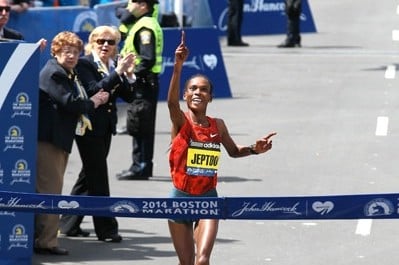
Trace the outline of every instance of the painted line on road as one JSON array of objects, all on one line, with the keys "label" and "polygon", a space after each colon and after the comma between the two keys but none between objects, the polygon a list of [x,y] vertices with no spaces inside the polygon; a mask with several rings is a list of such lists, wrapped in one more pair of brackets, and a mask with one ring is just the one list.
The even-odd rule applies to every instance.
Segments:
[{"label": "painted line on road", "polygon": [[359,235],[366,236],[370,235],[372,223],[372,219],[359,219],[357,224],[356,231],[355,233]]},{"label": "painted line on road", "polygon": [[[370,235],[371,231],[372,221],[372,219],[359,219],[357,225],[355,234],[366,236]],[[389,118],[385,116],[380,116],[377,118],[376,133],[375,131],[376,136],[386,136],[388,131]]]},{"label": "painted line on road", "polygon": [[392,33],[392,40],[395,41],[399,41],[399,30],[393,30]]},{"label": "painted line on road", "polygon": [[388,79],[394,79],[396,74],[396,66],[394,65],[388,65],[385,72],[385,78]]},{"label": "painted line on road", "polygon": [[389,118],[385,116],[381,116],[377,118],[376,133],[375,131],[376,136],[386,136],[388,131]]}]

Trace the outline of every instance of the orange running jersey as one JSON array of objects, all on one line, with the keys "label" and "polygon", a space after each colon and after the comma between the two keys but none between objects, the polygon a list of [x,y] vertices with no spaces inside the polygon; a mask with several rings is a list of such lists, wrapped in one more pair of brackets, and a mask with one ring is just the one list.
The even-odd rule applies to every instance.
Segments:
[{"label": "orange running jersey", "polygon": [[169,161],[172,179],[174,186],[180,190],[193,195],[200,195],[216,187],[217,183],[217,173],[221,151],[221,137],[218,130],[215,118],[207,117],[210,126],[205,128],[192,123],[186,112],[185,119],[186,121],[172,142],[169,157]]}]

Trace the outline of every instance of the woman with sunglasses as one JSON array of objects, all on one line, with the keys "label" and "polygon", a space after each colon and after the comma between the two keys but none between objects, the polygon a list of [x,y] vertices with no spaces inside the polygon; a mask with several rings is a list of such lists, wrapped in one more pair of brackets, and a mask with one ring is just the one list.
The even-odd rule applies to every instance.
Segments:
[{"label": "woman with sunglasses", "polygon": [[[102,89],[110,94],[108,102],[97,109],[93,114],[89,116],[93,129],[81,136],[76,136],[76,141],[82,162],[82,168],[78,178],[71,192],[71,195],[109,196],[110,194],[108,175],[107,158],[110,148],[112,135],[116,134],[117,114],[116,101],[118,96],[127,102],[133,101],[133,94],[131,88],[131,84],[135,81],[135,77],[133,73],[135,56],[131,53],[127,54],[123,57],[117,57],[118,50],[117,46],[121,38],[119,31],[115,28],[108,26],[99,26],[92,31],[88,39],[88,43],[85,47],[85,56],[80,58],[76,68],[78,76],[89,96]],[[123,239],[118,233],[118,224],[116,218],[112,217],[105,217],[93,216],[93,220],[96,234],[99,240],[107,242],[119,242]],[[60,222],[60,232],[68,236],[81,236],[85,237],[89,236],[89,232],[81,230],[80,225],[84,216],[79,216],[63,215]]]}]

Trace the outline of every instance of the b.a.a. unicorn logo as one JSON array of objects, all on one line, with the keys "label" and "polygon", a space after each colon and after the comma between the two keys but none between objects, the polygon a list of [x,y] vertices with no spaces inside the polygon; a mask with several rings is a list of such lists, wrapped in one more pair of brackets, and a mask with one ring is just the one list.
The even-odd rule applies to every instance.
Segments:
[{"label": "b.a.a. unicorn logo", "polygon": [[31,175],[31,171],[28,167],[28,164],[26,160],[22,159],[21,159],[17,161],[14,166],[14,169],[12,169],[11,176],[12,180],[10,184],[11,185],[15,184],[16,183],[30,183]]},{"label": "b.a.a. unicorn logo", "polygon": [[28,248],[28,240],[29,236],[26,234],[25,227],[21,224],[16,224],[12,229],[11,233],[9,236],[9,246],[8,248],[9,250],[13,248]]},{"label": "b.a.a. unicorn logo", "polygon": [[383,198],[377,198],[367,203],[365,207],[364,206],[364,211],[366,216],[385,216],[393,214],[394,210],[393,204],[390,201]]},{"label": "b.a.a. unicorn logo", "polygon": [[21,93],[19,93],[16,97],[16,99],[12,106],[13,110],[13,114],[12,114],[11,118],[15,118],[17,116],[24,116],[31,117],[32,105],[29,99],[29,97],[27,93],[23,92]]},{"label": "b.a.a. unicorn logo", "polygon": [[24,149],[24,137],[22,134],[20,127],[19,127],[15,125],[13,126],[11,126],[8,130],[8,135],[7,135],[4,137],[5,141],[5,147],[3,151],[7,151],[11,149],[15,149],[23,151]]},{"label": "b.a.a. unicorn logo", "polygon": [[73,27],[73,31],[76,32],[91,32],[97,25],[98,21],[96,12],[92,11],[86,11],[79,13],[79,14],[75,19]]}]

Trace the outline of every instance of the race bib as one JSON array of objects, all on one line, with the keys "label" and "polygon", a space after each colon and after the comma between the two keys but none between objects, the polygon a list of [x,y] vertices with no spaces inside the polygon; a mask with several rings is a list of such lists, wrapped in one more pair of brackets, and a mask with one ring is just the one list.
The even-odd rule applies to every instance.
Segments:
[{"label": "race bib", "polygon": [[191,141],[188,149],[186,171],[187,175],[200,176],[207,176],[212,177],[216,175],[218,169],[219,163],[220,154],[221,154],[220,148],[220,144],[216,143],[209,143],[197,142]]}]

